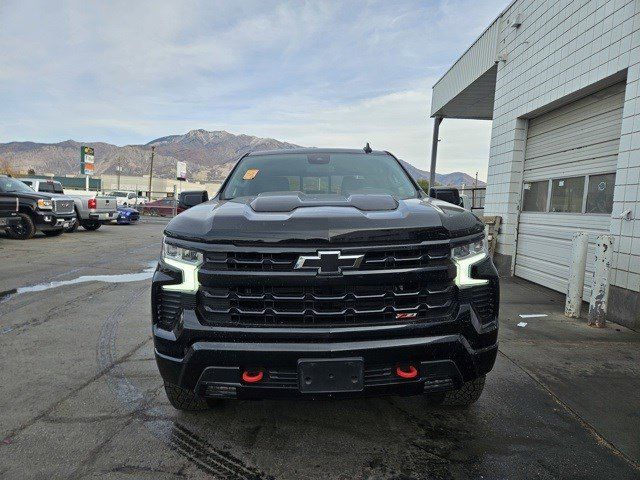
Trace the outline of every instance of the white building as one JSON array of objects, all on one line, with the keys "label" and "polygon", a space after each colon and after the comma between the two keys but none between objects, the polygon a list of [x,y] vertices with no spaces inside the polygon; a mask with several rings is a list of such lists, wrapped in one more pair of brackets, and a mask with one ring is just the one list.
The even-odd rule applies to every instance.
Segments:
[{"label": "white building", "polygon": [[[187,181],[179,181],[175,179],[169,179],[154,177],[152,181],[152,198],[162,198],[173,193],[175,187],[177,192],[189,190],[207,190],[210,196],[216,195],[221,183],[206,183]],[[102,181],[102,190],[107,191],[117,190],[134,192],[143,196],[147,196],[149,189],[149,175],[135,176],[111,174],[103,174],[97,177]]]},{"label": "white building", "polygon": [[508,6],[434,86],[431,113],[437,126],[442,118],[492,119],[492,128],[485,215],[501,215],[503,223],[499,236],[496,260],[499,269],[559,291],[566,292],[572,236],[577,230],[590,231],[590,244],[585,283],[585,299],[590,294],[594,239],[597,233],[611,233],[615,238],[609,309],[611,319],[634,328],[640,328],[640,91],[640,0],[516,0]]}]

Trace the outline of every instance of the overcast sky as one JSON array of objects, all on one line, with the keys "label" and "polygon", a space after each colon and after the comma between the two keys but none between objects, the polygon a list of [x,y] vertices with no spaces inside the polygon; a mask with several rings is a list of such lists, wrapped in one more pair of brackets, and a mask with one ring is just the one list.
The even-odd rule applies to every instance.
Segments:
[{"label": "overcast sky", "polygon": [[[432,123],[429,118],[431,89],[434,83],[506,5],[507,0],[337,1],[326,2],[214,1],[192,2],[181,1],[65,2],[17,0],[1,0],[0,5],[0,142],[19,141],[59,142],[64,140],[105,141],[121,145],[147,142],[155,138],[199,128],[271,137],[307,146],[361,147],[368,140],[374,148],[390,150],[420,168],[427,169]],[[485,179],[491,122],[446,120],[442,126],[438,172],[461,170]]]}]

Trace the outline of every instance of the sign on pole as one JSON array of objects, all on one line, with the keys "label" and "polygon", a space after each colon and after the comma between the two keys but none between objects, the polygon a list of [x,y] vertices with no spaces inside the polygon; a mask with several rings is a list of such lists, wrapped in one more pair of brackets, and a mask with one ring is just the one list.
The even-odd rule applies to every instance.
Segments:
[{"label": "sign on pole", "polygon": [[177,161],[177,172],[176,176],[177,180],[182,181],[186,180],[187,176],[187,166],[186,162],[181,161]]},{"label": "sign on pole", "polygon": [[86,146],[81,146],[81,174],[86,175],[93,175],[94,171],[94,148]]}]

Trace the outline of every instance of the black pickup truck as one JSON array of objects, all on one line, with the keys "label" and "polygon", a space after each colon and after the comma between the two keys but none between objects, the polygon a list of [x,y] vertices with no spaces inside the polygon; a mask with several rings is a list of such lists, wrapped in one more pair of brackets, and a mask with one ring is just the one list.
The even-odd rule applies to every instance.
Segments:
[{"label": "black pickup truck", "polygon": [[217,399],[285,397],[310,398],[424,394],[431,403],[466,406],[478,399],[497,353],[499,288],[497,272],[487,251],[483,225],[474,215],[455,205],[429,198],[389,152],[366,150],[313,149],[255,152],[241,158],[215,197],[178,215],[166,227],[161,259],[152,283],[152,326],[156,359],[170,403],[178,409],[204,409]]},{"label": "black pickup truck", "polygon": [[75,221],[74,200],[67,197],[55,197],[51,194],[35,191],[19,180],[6,176],[0,176],[0,195],[11,202],[18,202],[19,208],[16,214],[17,220],[12,221],[6,228],[9,237],[17,239],[28,239],[33,237],[38,229],[48,236],[56,236],[64,232],[64,228],[68,228]]},{"label": "black pickup truck", "polygon": [[5,231],[18,224],[19,220],[18,214],[19,208],[19,201],[17,197],[3,194],[0,194],[0,231]]}]

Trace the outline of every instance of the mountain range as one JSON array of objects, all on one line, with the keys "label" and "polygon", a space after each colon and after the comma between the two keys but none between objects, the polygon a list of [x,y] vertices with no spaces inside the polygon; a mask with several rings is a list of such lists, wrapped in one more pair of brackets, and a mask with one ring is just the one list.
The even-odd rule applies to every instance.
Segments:
[{"label": "mountain range", "polygon": [[[139,175],[148,174],[151,146],[155,147],[154,166],[154,175],[163,178],[171,178],[175,176],[176,160],[185,161],[188,165],[188,177],[193,180],[207,182],[223,180],[229,172],[239,157],[250,151],[299,148],[298,145],[269,138],[262,138],[243,134],[237,135],[224,131],[210,131],[200,129],[190,131],[185,134],[165,136],[154,140],[144,145],[134,145],[118,146],[103,142],[80,142],[69,140],[57,143],[16,142],[0,143],[0,167],[8,168],[20,172],[34,171],[39,174],[50,174],[62,175],[79,173],[79,152],[81,144],[93,147],[95,152],[95,174],[115,174],[118,166],[122,167],[122,175]],[[436,174],[437,182],[447,185],[473,185],[475,179],[462,172],[454,172],[447,174]],[[418,180],[429,178],[429,172],[421,170],[401,160],[411,175]],[[478,182],[478,186],[484,186],[484,182]]]}]

